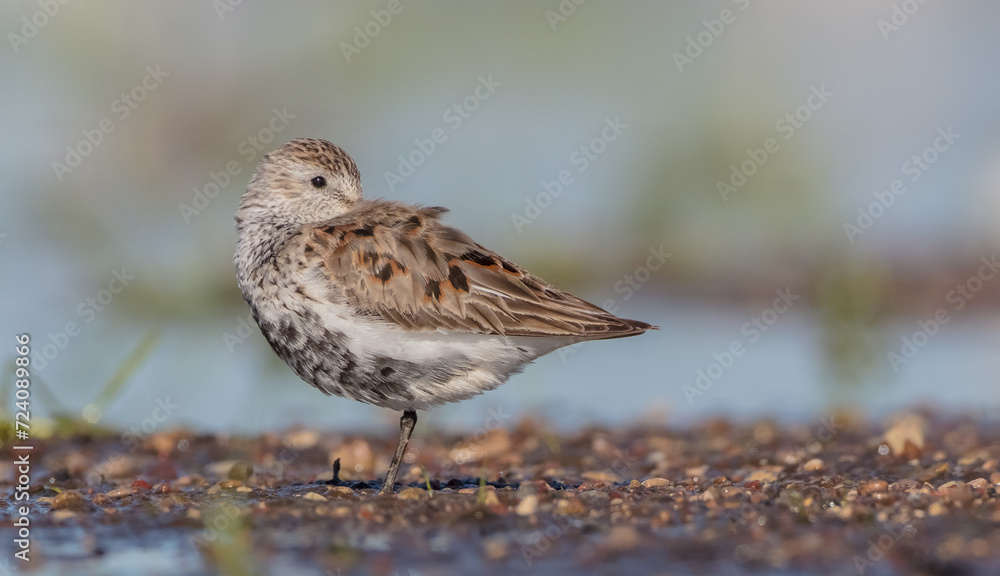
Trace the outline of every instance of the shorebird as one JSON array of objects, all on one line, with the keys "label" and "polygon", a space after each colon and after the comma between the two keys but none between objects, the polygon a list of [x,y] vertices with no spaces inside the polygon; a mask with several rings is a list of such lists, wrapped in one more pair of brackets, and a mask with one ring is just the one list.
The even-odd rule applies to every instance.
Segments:
[{"label": "shorebird", "polygon": [[393,201],[363,199],[359,172],[353,159],[342,149],[324,140],[300,137],[263,156],[236,211],[237,245],[234,258],[239,287],[260,329],[274,351],[302,379],[324,392],[402,412],[399,440],[380,493],[391,495],[402,458],[417,420],[416,411],[466,399],[497,387],[528,363],[559,348],[582,341],[635,336],[655,327],[644,322],[620,318],[552,285],[478,243],[464,233],[441,222],[445,208],[415,206]]}]

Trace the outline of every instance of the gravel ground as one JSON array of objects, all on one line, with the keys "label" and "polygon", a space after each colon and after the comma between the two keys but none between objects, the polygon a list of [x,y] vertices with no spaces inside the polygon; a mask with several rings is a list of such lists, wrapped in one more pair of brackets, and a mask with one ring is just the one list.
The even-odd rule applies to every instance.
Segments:
[{"label": "gravel ground", "polygon": [[536,420],[465,437],[418,433],[410,447],[395,497],[376,496],[396,438],[355,436],[300,429],[254,438],[211,436],[175,429],[142,438],[100,433],[33,440],[31,498],[31,562],[14,560],[15,482],[14,454],[6,441],[3,460],[5,556],[12,571],[36,574],[511,574],[814,574],[929,575],[1000,574],[1000,466],[1000,428],[972,420],[918,413],[875,424],[833,414],[807,425],[713,421],[689,428],[592,429],[558,435]]}]

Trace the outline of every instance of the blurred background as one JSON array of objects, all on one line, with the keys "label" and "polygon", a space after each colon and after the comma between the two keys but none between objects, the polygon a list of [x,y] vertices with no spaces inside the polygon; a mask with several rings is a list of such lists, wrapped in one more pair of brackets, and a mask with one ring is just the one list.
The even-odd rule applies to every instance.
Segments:
[{"label": "blurred background", "polygon": [[[616,313],[662,327],[641,337],[586,345],[547,356],[495,392],[421,416],[423,426],[474,430],[494,413],[515,419],[538,413],[559,427],[686,422],[713,416],[807,420],[847,407],[872,416],[924,405],[991,418],[1000,407],[1000,269],[1000,75],[996,75],[998,5],[992,2],[849,1],[833,3],[731,1],[697,2],[489,2],[406,0],[325,3],[175,2],[4,2],[0,23],[7,45],[0,52],[4,83],[0,233],[0,320],[9,342],[2,356],[13,359],[15,333],[30,332],[34,359],[33,412],[149,433],[172,425],[245,434],[303,424],[341,430],[385,429],[399,414],[323,395],[299,380],[274,356],[252,322],[235,284],[233,213],[259,156],[295,136],[323,137],[345,148],[358,161],[366,195],[451,208],[447,222],[550,281]],[[11,399],[12,368],[0,380]]]}]

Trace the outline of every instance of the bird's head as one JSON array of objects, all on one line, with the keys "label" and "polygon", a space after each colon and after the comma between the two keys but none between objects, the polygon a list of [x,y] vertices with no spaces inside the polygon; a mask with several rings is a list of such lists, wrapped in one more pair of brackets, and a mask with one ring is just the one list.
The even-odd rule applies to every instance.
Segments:
[{"label": "bird's head", "polygon": [[236,214],[237,229],[254,222],[268,222],[284,224],[301,224],[328,220],[346,212],[361,199],[362,193],[359,171],[353,159],[342,149],[325,140],[308,138],[297,138],[264,155],[259,163],[242,198]]}]

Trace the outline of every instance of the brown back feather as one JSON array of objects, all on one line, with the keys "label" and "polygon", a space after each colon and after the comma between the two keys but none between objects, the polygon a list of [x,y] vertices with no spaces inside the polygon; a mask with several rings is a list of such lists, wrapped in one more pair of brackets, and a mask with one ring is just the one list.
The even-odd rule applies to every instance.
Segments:
[{"label": "brown back feather", "polygon": [[388,201],[361,201],[347,213],[324,223],[305,226],[298,248],[321,260],[324,271],[343,291],[351,305],[366,313],[376,314],[409,330],[441,329],[513,336],[566,336],[589,340],[621,337],[638,334],[655,327],[643,322],[619,318],[546,282],[477,243],[460,231],[441,224],[440,217],[448,210],[435,207],[422,208]]}]

